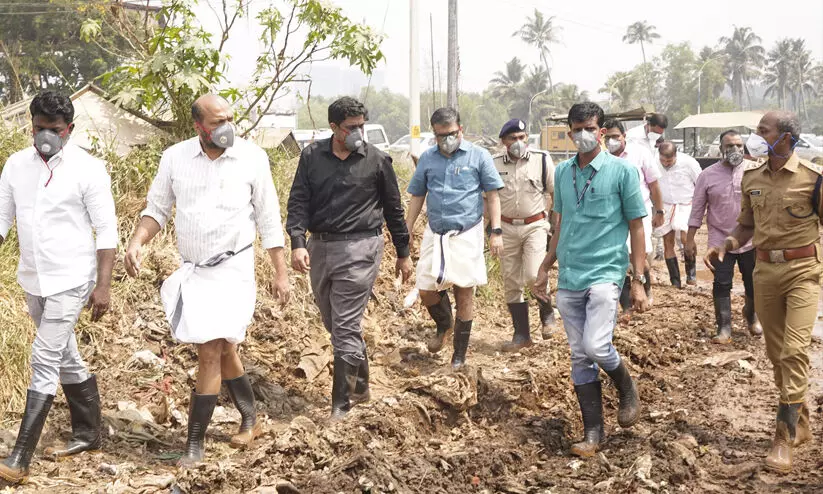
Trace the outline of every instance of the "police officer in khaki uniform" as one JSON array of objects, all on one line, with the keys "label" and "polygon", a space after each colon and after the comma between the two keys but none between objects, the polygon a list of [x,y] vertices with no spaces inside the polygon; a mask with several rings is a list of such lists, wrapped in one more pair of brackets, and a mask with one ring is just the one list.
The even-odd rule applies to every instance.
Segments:
[{"label": "police officer in khaki uniform", "polygon": [[741,211],[736,228],[726,240],[724,246],[710,249],[704,259],[708,266],[714,258],[722,261],[725,252],[735,250],[752,238],[756,250],[757,260],[753,275],[755,310],[761,321],[768,356],[773,365],[775,382],[780,392],[775,435],[771,451],[765,461],[766,468],[780,472],[790,472],[792,465],[792,449],[811,439],[808,407],[805,402],[808,387],[809,351],[812,330],[817,314],[822,257],[818,225],[822,217],[820,185],[823,167],[801,159],[792,151],[802,130],[795,114],[783,111],[768,112],[761,120],[755,133],[746,142],[752,157],[768,157],[763,163],[748,163],[742,181]]},{"label": "police officer in khaki uniform", "polygon": [[[502,144],[506,147],[506,151],[494,157],[494,164],[506,186],[499,191],[504,248],[501,263],[506,301],[513,321],[514,333],[513,340],[502,347],[503,351],[514,352],[531,345],[528,304],[524,299],[523,287],[532,285],[536,278],[538,270],[547,250],[547,241],[550,228],[547,211],[551,211],[553,190],[554,166],[548,154],[528,148],[528,136],[525,123],[517,118],[505,123],[499,135]],[[553,308],[550,301],[546,302],[538,301],[543,339],[549,339],[555,324]]]}]

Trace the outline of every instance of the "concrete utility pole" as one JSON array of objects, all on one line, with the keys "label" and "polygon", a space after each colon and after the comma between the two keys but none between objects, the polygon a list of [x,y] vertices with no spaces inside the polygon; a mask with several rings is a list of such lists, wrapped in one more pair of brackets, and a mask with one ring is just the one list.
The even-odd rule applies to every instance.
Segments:
[{"label": "concrete utility pole", "polygon": [[409,65],[410,77],[409,81],[410,85],[409,89],[410,97],[409,119],[410,133],[410,154],[414,156],[419,156],[420,118],[419,77],[419,41],[418,30],[419,26],[418,5],[418,0],[409,0],[410,10],[410,56]]},{"label": "concrete utility pole", "polygon": [[449,0],[448,5],[448,55],[447,94],[447,106],[458,109],[458,88],[457,90],[459,61],[458,50],[458,33],[457,10],[457,0]]}]

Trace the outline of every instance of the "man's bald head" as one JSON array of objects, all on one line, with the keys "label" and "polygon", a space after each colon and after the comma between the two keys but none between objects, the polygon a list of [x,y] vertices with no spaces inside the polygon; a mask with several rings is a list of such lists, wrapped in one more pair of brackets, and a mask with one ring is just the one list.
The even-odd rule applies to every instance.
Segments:
[{"label": "man's bald head", "polygon": [[195,100],[191,107],[192,117],[195,122],[202,124],[212,119],[216,116],[223,120],[231,120],[231,107],[227,100],[221,96],[209,93],[201,96]]},{"label": "man's bald head", "polygon": [[677,150],[676,146],[673,142],[669,141],[664,141],[659,145],[658,150],[659,154],[664,157],[671,158],[675,157]]},{"label": "man's bald head", "polygon": [[761,122],[766,124],[770,127],[774,127],[778,133],[789,133],[796,140],[798,140],[802,131],[800,122],[798,116],[792,112],[784,110],[775,110],[767,113],[762,117]]}]

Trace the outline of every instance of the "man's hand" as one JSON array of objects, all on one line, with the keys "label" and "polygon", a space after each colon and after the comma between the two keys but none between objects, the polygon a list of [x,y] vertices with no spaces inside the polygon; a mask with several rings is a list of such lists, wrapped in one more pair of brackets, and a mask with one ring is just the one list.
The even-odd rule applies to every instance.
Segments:
[{"label": "man's hand", "polygon": [[502,235],[498,234],[492,234],[489,238],[490,251],[492,255],[499,257],[503,252],[503,246]]},{"label": "man's hand", "polygon": [[540,300],[545,302],[549,301],[548,286],[549,277],[548,272],[548,268],[545,262],[540,264],[541,265],[538,271],[537,277],[532,288],[532,294]]},{"label": "man's hand", "polygon": [[632,308],[638,313],[642,313],[649,310],[649,302],[647,298],[643,284],[638,280],[632,279],[631,284]]},{"label": "man's hand", "polygon": [[288,302],[290,298],[290,286],[288,276],[285,272],[281,273],[277,273],[271,285],[271,295],[276,299],[277,299],[281,306],[285,306]]},{"label": "man's hand", "polygon": [[689,240],[688,239],[685,249],[685,253],[691,257],[696,257],[697,253],[697,248],[695,240],[693,238]]},{"label": "man's hand", "polygon": [[293,249],[291,253],[291,258],[292,268],[297,271],[304,274],[308,273],[310,269],[310,257],[307,249],[303,248]]},{"label": "man's hand", "polygon": [[93,290],[89,298],[86,308],[92,310],[91,319],[94,323],[98,321],[108,312],[110,304],[110,286],[97,285]]},{"label": "man's hand", "polygon": [[141,268],[142,254],[142,246],[137,243],[133,242],[129,244],[129,245],[125,254],[124,263],[128,275],[135,278],[137,277]]},{"label": "man's hand", "polygon": [[658,228],[662,226],[664,222],[665,218],[663,214],[661,213],[657,213],[655,212],[652,219],[652,227],[654,228]]},{"label": "man's hand", "polygon": [[402,282],[405,283],[409,280],[412,274],[413,270],[413,265],[409,256],[404,258],[398,258],[396,261],[396,277],[402,276]]},{"label": "man's hand", "polygon": [[703,258],[704,263],[708,269],[714,273],[715,271],[714,262],[722,262],[724,258],[726,251],[725,247],[711,247],[707,252]]}]

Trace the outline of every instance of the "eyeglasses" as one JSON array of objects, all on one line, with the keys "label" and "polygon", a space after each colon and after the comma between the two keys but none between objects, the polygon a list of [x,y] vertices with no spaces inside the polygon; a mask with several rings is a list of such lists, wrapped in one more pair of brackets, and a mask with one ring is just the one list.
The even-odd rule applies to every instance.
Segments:
[{"label": "eyeglasses", "polygon": [[434,135],[438,138],[443,139],[450,136],[455,137],[457,137],[459,133],[459,129],[452,132],[443,134],[436,134]]},{"label": "eyeglasses", "polygon": [[365,124],[361,125],[359,125],[345,126],[341,125],[340,127],[344,130],[350,133],[351,132],[358,129],[362,132]]}]

